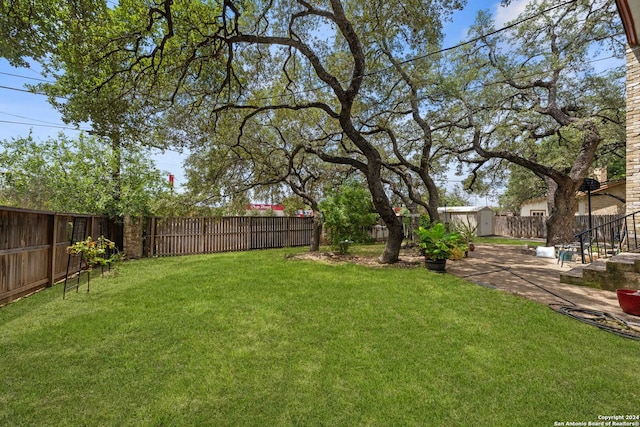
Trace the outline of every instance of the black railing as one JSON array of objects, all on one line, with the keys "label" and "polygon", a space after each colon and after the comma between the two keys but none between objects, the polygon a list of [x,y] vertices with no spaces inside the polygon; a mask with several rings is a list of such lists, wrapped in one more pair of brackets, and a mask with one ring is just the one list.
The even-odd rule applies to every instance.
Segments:
[{"label": "black railing", "polygon": [[640,227],[640,211],[621,217],[579,233],[575,235],[576,240],[579,244],[582,263],[593,262],[595,257],[602,258],[607,258],[622,252],[629,252],[640,251],[640,242],[638,238]]}]

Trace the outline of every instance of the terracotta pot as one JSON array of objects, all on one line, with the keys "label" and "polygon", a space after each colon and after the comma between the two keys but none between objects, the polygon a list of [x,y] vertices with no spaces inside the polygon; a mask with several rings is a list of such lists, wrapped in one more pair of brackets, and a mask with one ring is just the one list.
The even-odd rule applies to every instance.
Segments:
[{"label": "terracotta pot", "polygon": [[621,307],[624,312],[636,316],[640,316],[640,291],[627,289],[618,289],[616,291],[620,307]]}]

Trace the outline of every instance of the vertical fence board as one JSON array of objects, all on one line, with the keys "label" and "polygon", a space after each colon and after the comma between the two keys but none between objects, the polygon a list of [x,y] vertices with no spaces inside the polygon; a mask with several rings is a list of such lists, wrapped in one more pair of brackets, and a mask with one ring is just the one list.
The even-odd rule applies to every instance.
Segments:
[{"label": "vertical fence board", "polygon": [[[496,235],[508,236],[519,238],[546,238],[546,227],[545,222],[548,217],[536,216],[525,217],[517,216],[498,216],[494,218],[494,231]],[[576,234],[589,228],[589,215],[582,215],[574,217],[573,233]],[[598,215],[592,217],[593,228],[611,221],[619,217],[615,215]]]},{"label": "vertical fence board", "polygon": [[[0,304],[6,303],[64,278],[69,264],[69,271],[77,271],[80,257],[69,257],[66,250],[70,242],[74,218],[87,218],[87,234],[95,238],[103,234],[122,248],[122,223],[117,224],[107,218],[86,215],[64,214],[0,207]],[[309,218],[283,217],[217,217],[213,218],[149,218],[144,229],[144,256],[168,256],[275,248],[309,245],[311,236],[313,219]]]},{"label": "vertical fence board", "polygon": [[212,253],[309,245],[311,236],[312,218],[282,217],[215,217],[213,218],[151,218],[149,222],[156,226],[148,229],[146,239],[150,244],[151,250],[146,252],[153,256],[175,256],[206,253]]},{"label": "vertical fence board", "polygon": [[[4,304],[52,284],[66,275],[68,256],[65,250],[69,244],[70,234],[69,224],[76,217],[88,218],[88,215],[60,214],[16,208],[0,207],[0,304]],[[90,217],[92,237],[102,234],[121,245],[117,232],[118,227],[112,224],[107,226],[109,219],[98,217]],[[116,234],[100,233],[101,229],[111,229]]]}]

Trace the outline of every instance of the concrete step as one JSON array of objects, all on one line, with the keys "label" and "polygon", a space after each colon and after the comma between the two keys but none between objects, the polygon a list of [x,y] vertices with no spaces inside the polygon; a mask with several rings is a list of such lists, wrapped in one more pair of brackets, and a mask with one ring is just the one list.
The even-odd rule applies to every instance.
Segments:
[{"label": "concrete step", "polygon": [[582,281],[583,275],[583,271],[584,267],[589,264],[578,264],[577,266],[567,271],[560,273],[560,282],[563,283],[575,285],[583,285]]},{"label": "concrete step", "polygon": [[570,270],[565,272],[560,273],[560,279],[561,283],[592,287],[603,289],[602,277],[607,275],[606,260],[596,260],[595,262],[588,264],[579,264]]},{"label": "concrete step", "polygon": [[601,289],[615,290],[616,289],[636,289],[640,287],[640,254],[636,253],[622,253],[606,259],[600,259],[590,264],[580,264],[568,271],[560,273],[560,282],[575,285],[588,286]]},{"label": "concrete step", "polygon": [[614,268],[619,271],[634,272],[640,272],[640,253],[620,253],[608,259],[609,268],[613,267]]},{"label": "concrete step", "polygon": [[638,288],[640,285],[640,254],[636,253],[622,253],[607,259],[601,259],[589,264],[580,264],[568,271],[560,273],[560,282],[569,284],[593,287],[601,289],[613,290],[621,288]]}]

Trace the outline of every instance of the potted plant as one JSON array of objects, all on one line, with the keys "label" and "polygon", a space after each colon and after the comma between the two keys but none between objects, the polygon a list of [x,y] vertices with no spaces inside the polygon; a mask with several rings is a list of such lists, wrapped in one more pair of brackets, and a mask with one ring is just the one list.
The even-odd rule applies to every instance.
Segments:
[{"label": "potted plant", "polygon": [[429,228],[420,227],[416,230],[416,234],[420,240],[420,246],[426,262],[426,267],[433,271],[443,272],[446,268],[446,260],[452,257],[454,252],[467,250],[459,232],[448,232],[443,223],[437,223]]},{"label": "potted plant", "polygon": [[467,218],[466,222],[462,221],[458,221],[455,225],[456,231],[460,234],[461,238],[467,245],[469,251],[475,251],[475,245],[473,244],[473,240],[477,235],[477,224],[472,224],[470,220]]},{"label": "potted plant", "polygon": [[77,242],[67,248],[67,253],[74,255],[81,255],[81,264],[83,260],[86,262],[89,273],[88,278],[88,285],[90,281],[91,272],[96,265],[109,266],[118,259],[118,253],[112,252],[115,248],[115,243],[111,241],[103,236],[100,236],[95,242],[89,235],[86,239]]}]

